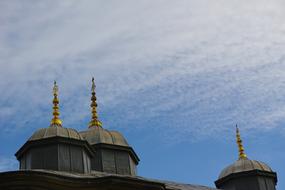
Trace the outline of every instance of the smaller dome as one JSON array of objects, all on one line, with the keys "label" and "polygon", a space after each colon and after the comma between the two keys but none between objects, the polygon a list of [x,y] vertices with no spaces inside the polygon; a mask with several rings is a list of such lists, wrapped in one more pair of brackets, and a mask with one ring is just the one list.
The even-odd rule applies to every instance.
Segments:
[{"label": "smaller dome", "polygon": [[100,127],[90,127],[89,130],[81,132],[80,133],[84,139],[86,139],[91,145],[96,144],[102,143],[109,144],[124,146],[129,146],[129,145],[126,140],[121,133],[120,133],[116,131],[109,131]]},{"label": "smaller dome", "polygon": [[264,171],[269,172],[273,172],[271,168],[266,164],[262,162],[253,160],[250,160],[246,158],[247,159],[240,159],[234,163],[230,165],[223,170],[222,171],[219,176],[219,179],[223,178],[230,175],[230,174],[242,172],[256,170]]},{"label": "smaller dome", "polygon": [[50,127],[46,128],[43,128],[39,129],[30,137],[28,141],[32,141],[37,140],[44,139],[52,137],[63,137],[67,138],[80,140],[84,140],[80,134],[75,129],[59,127]]}]

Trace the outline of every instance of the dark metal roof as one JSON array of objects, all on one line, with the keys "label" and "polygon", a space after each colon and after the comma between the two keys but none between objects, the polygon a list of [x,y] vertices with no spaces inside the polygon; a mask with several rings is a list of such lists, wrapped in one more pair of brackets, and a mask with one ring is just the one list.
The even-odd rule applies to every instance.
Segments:
[{"label": "dark metal roof", "polygon": [[[166,188],[166,189],[173,190],[217,190],[217,189],[209,187],[199,185],[185,184],[178,183],[172,182],[165,182]],[[162,180],[161,182],[163,182]]]},{"label": "dark metal roof", "polygon": [[239,160],[225,168],[226,169],[223,169],[219,176],[219,179],[223,178],[230,175],[230,174],[242,172],[256,170],[264,171],[269,172],[273,172],[271,168],[266,164],[262,162],[254,160],[246,159],[239,159]]},{"label": "dark metal roof", "polygon": [[67,138],[80,140],[84,140],[80,134],[75,129],[59,127],[54,126],[54,127],[43,128],[39,129],[30,137],[28,141],[32,141],[37,140],[44,139],[52,137],[63,137]]},{"label": "dark metal roof", "polygon": [[120,133],[116,131],[110,131],[105,129],[101,127],[90,127],[89,130],[81,132],[80,133],[84,139],[85,139],[92,145],[101,143],[117,145],[124,146],[129,146],[129,145],[126,140],[121,133]]}]

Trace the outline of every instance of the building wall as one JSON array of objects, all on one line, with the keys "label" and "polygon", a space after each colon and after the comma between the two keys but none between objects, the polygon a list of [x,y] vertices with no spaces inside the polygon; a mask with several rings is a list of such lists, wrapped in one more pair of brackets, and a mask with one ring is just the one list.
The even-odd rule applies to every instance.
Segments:
[{"label": "building wall", "polygon": [[219,187],[220,189],[229,190],[275,190],[275,186],[274,179],[270,177],[262,176],[243,176],[245,177],[241,177],[234,179],[229,180]]},{"label": "building wall", "polygon": [[131,174],[130,169],[130,165],[129,156],[127,152],[120,151],[116,150],[103,149],[102,152],[102,165],[103,171],[110,173],[122,174],[129,175]]},{"label": "building wall", "polygon": [[103,171],[103,172],[119,174],[126,175],[136,175],[136,165],[131,156],[130,156],[128,151],[124,151],[115,149],[99,148],[94,150],[95,154],[95,155],[91,162],[92,162],[92,170],[99,171]]},{"label": "building wall", "polygon": [[59,143],[59,144],[46,145],[42,146],[34,147],[30,148],[20,159],[20,169],[46,169],[51,170],[66,171],[83,173],[87,173],[91,171],[90,157],[87,153],[83,147],[70,144]]}]

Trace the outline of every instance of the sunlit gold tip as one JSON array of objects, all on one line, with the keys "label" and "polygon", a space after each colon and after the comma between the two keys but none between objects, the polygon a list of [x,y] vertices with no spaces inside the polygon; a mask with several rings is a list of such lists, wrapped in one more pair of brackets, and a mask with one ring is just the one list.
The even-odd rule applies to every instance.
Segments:
[{"label": "sunlit gold tip", "polygon": [[102,127],[102,123],[99,121],[97,111],[97,106],[96,99],[97,101],[95,90],[96,85],[95,87],[94,77],[93,79],[92,77],[92,82],[91,93],[92,97],[91,95],[91,108],[92,118],[90,122],[89,123],[89,128],[94,127]]},{"label": "sunlit gold tip", "polygon": [[244,148],[242,144],[242,141],[240,135],[239,129],[237,125],[236,126],[236,136],[239,152],[239,159],[247,159],[247,156],[244,152]]},{"label": "sunlit gold tip", "polygon": [[52,127],[59,126],[57,127],[62,127],[62,122],[59,117],[60,113],[59,110],[59,106],[58,91],[58,87],[56,83],[56,81],[54,81],[53,94],[54,95],[53,102],[53,118],[52,118],[50,126]]}]

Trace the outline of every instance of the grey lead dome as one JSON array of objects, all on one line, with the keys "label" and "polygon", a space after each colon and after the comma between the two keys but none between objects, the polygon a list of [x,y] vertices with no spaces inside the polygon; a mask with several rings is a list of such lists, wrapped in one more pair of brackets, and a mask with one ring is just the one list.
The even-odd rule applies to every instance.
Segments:
[{"label": "grey lead dome", "polygon": [[32,141],[37,140],[44,139],[52,137],[63,137],[67,138],[80,140],[84,140],[80,134],[75,129],[59,127],[50,127],[46,128],[43,128],[39,129],[30,137],[28,141]]},{"label": "grey lead dome", "polygon": [[126,140],[121,133],[120,133],[116,131],[109,131],[100,127],[93,127],[89,129],[89,130],[81,132],[80,133],[84,139],[85,139],[92,145],[102,143],[110,144],[115,145],[126,146],[128,147],[129,145]]},{"label": "grey lead dome", "polygon": [[223,178],[230,175],[230,174],[242,172],[256,170],[264,171],[269,172],[273,172],[271,168],[266,164],[262,162],[253,160],[245,159],[239,159],[239,160],[225,168],[226,169],[223,169],[219,176],[219,179]]}]

